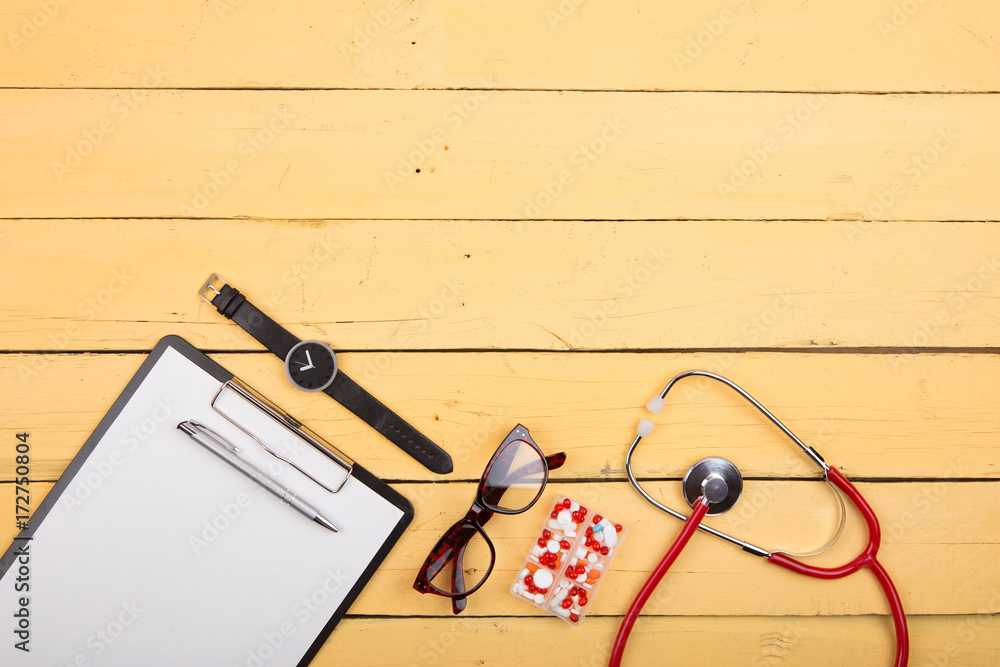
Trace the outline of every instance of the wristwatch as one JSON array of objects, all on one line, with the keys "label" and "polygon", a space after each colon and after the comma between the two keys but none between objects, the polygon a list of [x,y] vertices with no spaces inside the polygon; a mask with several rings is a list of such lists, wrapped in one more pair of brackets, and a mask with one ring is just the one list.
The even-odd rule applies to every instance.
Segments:
[{"label": "wristwatch", "polygon": [[287,376],[294,386],[304,391],[313,392],[323,391],[367,423],[401,449],[433,472],[444,474],[452,472],[453,466],[450,455],[379,401],[339,369],[334,351],[325,343],[313,340],[300,340],[256,307],[242,294],[217,274],[212,274],[200,290],[199,295],[226,317],[239,325],[266,348],[284,361]]}]

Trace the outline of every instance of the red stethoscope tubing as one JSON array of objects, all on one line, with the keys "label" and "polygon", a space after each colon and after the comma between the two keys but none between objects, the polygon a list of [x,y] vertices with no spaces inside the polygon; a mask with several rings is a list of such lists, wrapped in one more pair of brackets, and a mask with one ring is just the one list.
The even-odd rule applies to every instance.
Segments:
[{"label": "red stethoscope tubing", "polygon": [[[881,531],[876,515],[857,489],[834,467],[827,469],[827,477],[851,499],[866,521],[869,535],[867,546],[856,558],[843,566],[828,568],[807,565],[781,553],[773,553],[768,557],[769,561],[797,573],[821,579],[835,579],[849,575],[865,567],[869,568],[875,576],[883,590],[892,613],[896,639],[896,652],[895,667],[904,667],[908,664],[909,644],[908,625],[899,595],[887,572],[877,559],[877,553],[880,545]],[[610,667],[620,667],[626,643],[635,622],[644,605],[662,578],[696,530],[709,507],[698,501],[690,517],[686,521],[684,527],[660,563],[650,576],[628,610],[617,635],[609,663]]]},{"label": "red stethoscope tubing", "polygon": [[633,602],[624,618],[616,637],[609,665],[613,667],[618,667],[621,663],[627,641],[633,627],[643,607],[656,588],[663,577],[696,531],[709,507],[702,502],[696,502],[694,510],[685,522],[683,528],[661,561],[647,580]]},{"label": "red stethoscope tubing", "polygon": [[904,667],[908,664],[909,642],[908,628],[905,615],[899,595],[887,572],[877,559],[877,553],[880,547],[881,533],[879,523],[874,512],[856,488],[836,468],[830,467],[827,472],[828,478],[851,499],[866,521],[869,535],[867,546],[854,560],[840,567],[826,568],[807,565],[780,553],[773,553],[767,560],[795,572],[817,578],[834,579],[846,576],[866,567],[872,571],[882,588],[892,613],[895,630],[897,649],[895,667]]}]

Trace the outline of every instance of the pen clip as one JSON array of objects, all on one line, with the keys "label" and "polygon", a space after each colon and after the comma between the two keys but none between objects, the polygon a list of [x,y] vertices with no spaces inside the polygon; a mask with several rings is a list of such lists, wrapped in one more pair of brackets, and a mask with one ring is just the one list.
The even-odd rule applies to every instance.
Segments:
[{"label": "pen clip", "polygon": [[[241,449],[216,432],[212,429],[200,423],[193,420],[188,420],[178,425],[180,427],[186,424],[192,430],[208,436],[212,438],[219,444],[234,454],[239,455]],[[186,432],[190,433],[189,429],[182,429]]]},{"label": "pen clip", "polygon": [[[242,431],[252,439],[267,453],[291,466],[330,493],[337,493],[342,489],[352,474],[354,461],[293,417],[279,408],[238,378],[233,377],[230,381],[224,382],[212,400],[211,407],[224,418]],[[220,397],[227,389],[232,391],[262,412],[332,460],[345,471],[345,478],[333,489],[293,462],[269,448],[262,440],[227,413],[217,404]]]}]

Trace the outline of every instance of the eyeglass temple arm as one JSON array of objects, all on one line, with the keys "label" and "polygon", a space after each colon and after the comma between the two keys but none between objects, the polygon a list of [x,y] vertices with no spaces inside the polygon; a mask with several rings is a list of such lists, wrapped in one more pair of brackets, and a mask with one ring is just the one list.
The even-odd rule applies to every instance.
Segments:
[{"label": "eyeglass temple arm", "polygon": [[[464,594],[467,590],[464,579],[464,555],[468,542],[464,542],[457,551],[455,557],[452,561],[452,590],[456,593]],[[459,614],[466,608],[467,602],[467,597],[452,597],[452,604],[453,614]]]},{"label": "eyeglass temple arm", "polygon": [[[454,557],[430,559],[436,553],[442,553],[446,551],[456,553],[467,545],[475,531],[461,530],[469,518],[468,514],[450,527],[439,539],[432,549],[428,558],[423,564],[419,577],[423,577],[428,583],[432,580],[446,567],[454,561]],[[485,519],[479,522],[484,523]]]},{"label": "eyeglass temple arm", "polygon": [[545,457],[549,470],[555,470],[562,466],[566,460],[566,452],[560,452],[555,454]]}]

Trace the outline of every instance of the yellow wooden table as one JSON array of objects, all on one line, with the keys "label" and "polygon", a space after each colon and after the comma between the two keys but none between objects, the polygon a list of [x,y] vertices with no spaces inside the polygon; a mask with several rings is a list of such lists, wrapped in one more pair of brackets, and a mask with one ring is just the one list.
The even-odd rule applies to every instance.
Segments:
[{"label": "yellow wooden table", "polygon": [[[991,665],[1000,661],[1000,494],[997,331],[1000,290],[1000,7],[986,0],[856,0],[808,4],[781,0],[474,2],[461,1],[175,0],[168,2],[6,0],[0,22],[5,43],[0,50],[0,484],[3,538],[13,538],[15,432],[31,432],[35,500],[55,481],[157,339],[179,333],[315,428],[413,500],[417,518],[316,659],[316,665],[602,665],[624,611],[680,526],[642,502],[624,480],[624,453],[646,400],[678,371],[704,367],[740,382],[857,483],[878,512],[886,535],[882,552],[910,618],[912,665]],[[627,665],[888,665],[893,647],[887,607],[869,572],[831,583],[801,578],[699,535],[664,581],[633,633]],[[545,509],[490,522],[499,557],[495,573],[458,618],[445,600],[411,590],[419,564],[440,533],[468,507],[485,460],[517,421],[527,425],[544,451],[569,453],[541,502],[563,492],[627,520],[632,533],[582,627],[572,629],[506,593]],[[679,411],[663,415],[638,464],[642,476],[674,498],[686,467],[706,454],[731,457],[748,478],[743,502],[714,523],[773,547],[805,548],[823,539],[835,508],[806,461],[753,411],[720,387],[681,394]],[[295,392],[272,357],[196,297],[196,287],[214,270],[229,278],[299,336],[332,341],[346,371],[453,454],[455,473],[436,478],[325,397]],[[844,540],[818,564],[839,562],[864,540],[864,526],[852,511]]]}]

